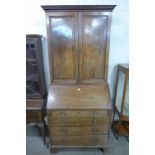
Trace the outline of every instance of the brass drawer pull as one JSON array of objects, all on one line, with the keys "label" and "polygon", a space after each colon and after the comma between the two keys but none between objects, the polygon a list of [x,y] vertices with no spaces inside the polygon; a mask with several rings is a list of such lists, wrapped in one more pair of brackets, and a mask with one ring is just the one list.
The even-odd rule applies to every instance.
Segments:
[{"label": "brass drawer pull", "polygon": [[96,112],[93,112],[93,116],[96,116]]},{"label": "brass drawer pull", "polygon": [[99,141],[96,139],[92,139],[92,143],[97,143]]},{"label": "brass drawer pull", "polygon": [[92,131],[93,132],[97,132],[98,130],[93,128]]},{"label": "brass drawer pull", "polygon": [[61,117],[65,117],[66,116],[65,112],[62,112],[60,113]]},{"label": "brass drawer pull", "polygon": [[96,114],[98,117],[100,113],[98,112],[96,112]]},{"label": "brass drawer pull", "polygon": [[93,123],[96,123],[97,122],[95,118],[93,121]]},{"label": "brass drawer pull", "polygon": [[63,132],[67,133],[68,132],[67,129],[61,129],[61,132]]},{"label": "brass drawer pull", "polygon": [[93,112],[93,116],[96,117],[94,116],[99,116],[100,113],[98,112]]},{"label": "brass drawer pull", "polygon": [[68,140],[66,139],[62,139],[61,142],[64,143],[68,143]]},{"label": "brass drawer pull", "polygon": [[67,123],[67,120],[63,119],[62,118],[61,123],[65,124],[63,123]]}]

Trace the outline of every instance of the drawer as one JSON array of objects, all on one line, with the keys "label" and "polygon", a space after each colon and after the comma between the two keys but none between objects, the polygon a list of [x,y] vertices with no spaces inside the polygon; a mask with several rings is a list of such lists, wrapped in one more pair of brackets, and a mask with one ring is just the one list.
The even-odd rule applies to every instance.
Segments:
[{"label": "drawer", "polygon": [[27,110],[26,113],[26,123],[42,123],[42,116],[41,111],[33,110]]},{"label": "drawer", "polygon": [[71,117],[105,117],[110,116],[111,112],[110,114],[111,110],[55,110],[51,111],[53,110],[48,110],[48,117],[56,118]]},{"label": "drawer", "polygon": [[50,126],[49,124],[49,129],[50,135],[91,135],[96,134],[94,135],[100,134],[100,135],[104,134],[108,134],[109,125],[97,126]]},{"label": "drawer", "polygon": [[97,125],[98,123],[98,125],[102,124],[109,123],[110,117],[103,117],[105,118],[100,117],[96,118],[80,117],[66,117],[64,118],[48,118],[48,123],[50,124],[61,125],[65,124],[63,125],[67,124],[65,125],[88,125],[92,124],[93,125]]},{"label": "drawer", "polygon": [[49,139],[51,139],[51,144],[54,145],[72,146],[102,146],[106,144],[107,144],[108,140],[108,135],[84,135],[80,136],[53,136]]},{"label": "drawer", "polygon": [[79,125],[79,124],[83,125],[88,124],[98,124],[109,123],[111,117],[110,116],[110,111],[106,110],[87,111],[83,110],[85,111],[76,111],[78,110],[74,111],[66,110],[64,111],[48,111],[48,120],[49,124],[71,124],[75,125],[73,124]]}]

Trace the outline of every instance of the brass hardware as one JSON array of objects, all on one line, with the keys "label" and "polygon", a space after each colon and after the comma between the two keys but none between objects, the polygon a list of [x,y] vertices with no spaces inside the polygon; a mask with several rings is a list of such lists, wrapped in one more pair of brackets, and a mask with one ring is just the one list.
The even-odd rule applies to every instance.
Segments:
[{"label": "brass hardware", "polygon": [[99,112],[93,112],[93,116],[99,116]]},{"label": "brass hardware", "polygon": [[95,120],[94,118],[93,123],[96,123],[96,119]]},{"label": "brass hardware", "polygon": [[92,132],[97,132],[98,130],[94,128],[93,127]]},{"label": "brass hardware", "polygon": [[64,143],[65,140],[64,139],[60,140]]},{"label": "brass hardware", "polygon": [[60,114],[63,118],[66,114],[64,112],[61,112]]},{"label": "brass hardware", "polygon": [[94,143],[97,143],[98,140],[96,139],[92,139],[93,144]]},{"label": "brass hardware", "polygon": [[69,141],[67,139],[63,139],[61,140],[63,143],[67,143]]},{"label": "brass hardware", "polygon": [[61,132],[63,132],[67,133],[67,129],[61,129]]},{"label": "brass hardware", "polygon": [[62,123],[66,123],[68,121],[63,118],[61,121]]}]

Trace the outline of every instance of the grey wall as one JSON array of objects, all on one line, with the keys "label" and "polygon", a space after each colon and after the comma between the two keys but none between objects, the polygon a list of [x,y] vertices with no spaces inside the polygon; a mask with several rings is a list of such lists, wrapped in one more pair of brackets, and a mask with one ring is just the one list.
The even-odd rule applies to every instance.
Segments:
[{"label": "grey wall", "polygon": [[44,49],[43,53],[44,67],[46,83],[47,88],[49,87],[50,81],[49,66],[48,62],[47,41],[46,27],[45,20],[45,14],[40,5],[92,5],[106,5],[104,4],[113,5],[117,5],[113,12],[111,31],[110,48],[109,60],[109,64],[108,81],[110,86],[110,90],[113,98],[113,91],[115,82],[116,72],[116,68],[115,66],[119,63],[127,63],[129,62],[128,39],[128,22],[129,24],[128,17],[129,15],[128,0],[76,0],[27,0],[27,8],[26,29],[26,33],[29,34],[40,34],[44,36],[43,41],[43,49]]}]

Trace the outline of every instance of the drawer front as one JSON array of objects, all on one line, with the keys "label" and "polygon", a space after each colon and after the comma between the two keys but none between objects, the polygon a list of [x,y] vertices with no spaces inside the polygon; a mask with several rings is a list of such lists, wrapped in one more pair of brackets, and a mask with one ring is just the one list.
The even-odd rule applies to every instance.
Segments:
[{"label": "drawer front", "polygon": [[88,125],[92,124],[95,125],[99,124],[98,125],[102,124],[109,123],[110,118],[106,117],[108,118],[101,118],[103,117],[97,118],[84,118],[76,117],[72,118],[74,117],[70,118],[72,117],[68,118],[67,117],[65,118],[52,118],[48,119],[48,123],[50,124],[61,125],[66,124],[70,125],[68,124],[74,125],[78,125],[76,124],[80,125],[84,125],[88,124]]},{"label": "drawer front", "polygon": [[88,124],[98,124],[109,123],[111,117],[110,116],[110,111],[106,110],[86,111],[73,111],[67,110],[65,111],[48,111],[48,120],[49,124],[79,124],[83,125]]},{"label": "drawer front", "polygon": [[40,111],[36,111],[32,110],[34,111],[27,111],[26,114],[26,122],[29,123],[42,123],[42,116]]},{"label": "drawer front", "polygon": [[107,144],[108,140],[108,135],[83,135],[81,136],[52,136],[51,139],[51,144],[54,145],[72,146],[102,146],[106,144]]},{"label": "drawer front", "polygon": [[111,110],[55,110],[51,111],[53,110],[48,110],[48,116],[52,118],[56,118],[71,117],[106,117],[110,115]]},{"label": "drawer front", "polygon": [[55,136],[58,135],[93,135],[93,134],[95,135],[100,134],[100,135],[104,134],[108,134],[108,130],[109,126],[108,125],[105,125],[101,126],[49,126],[49,129],[50,135],[54,136],[55,134]]}]

